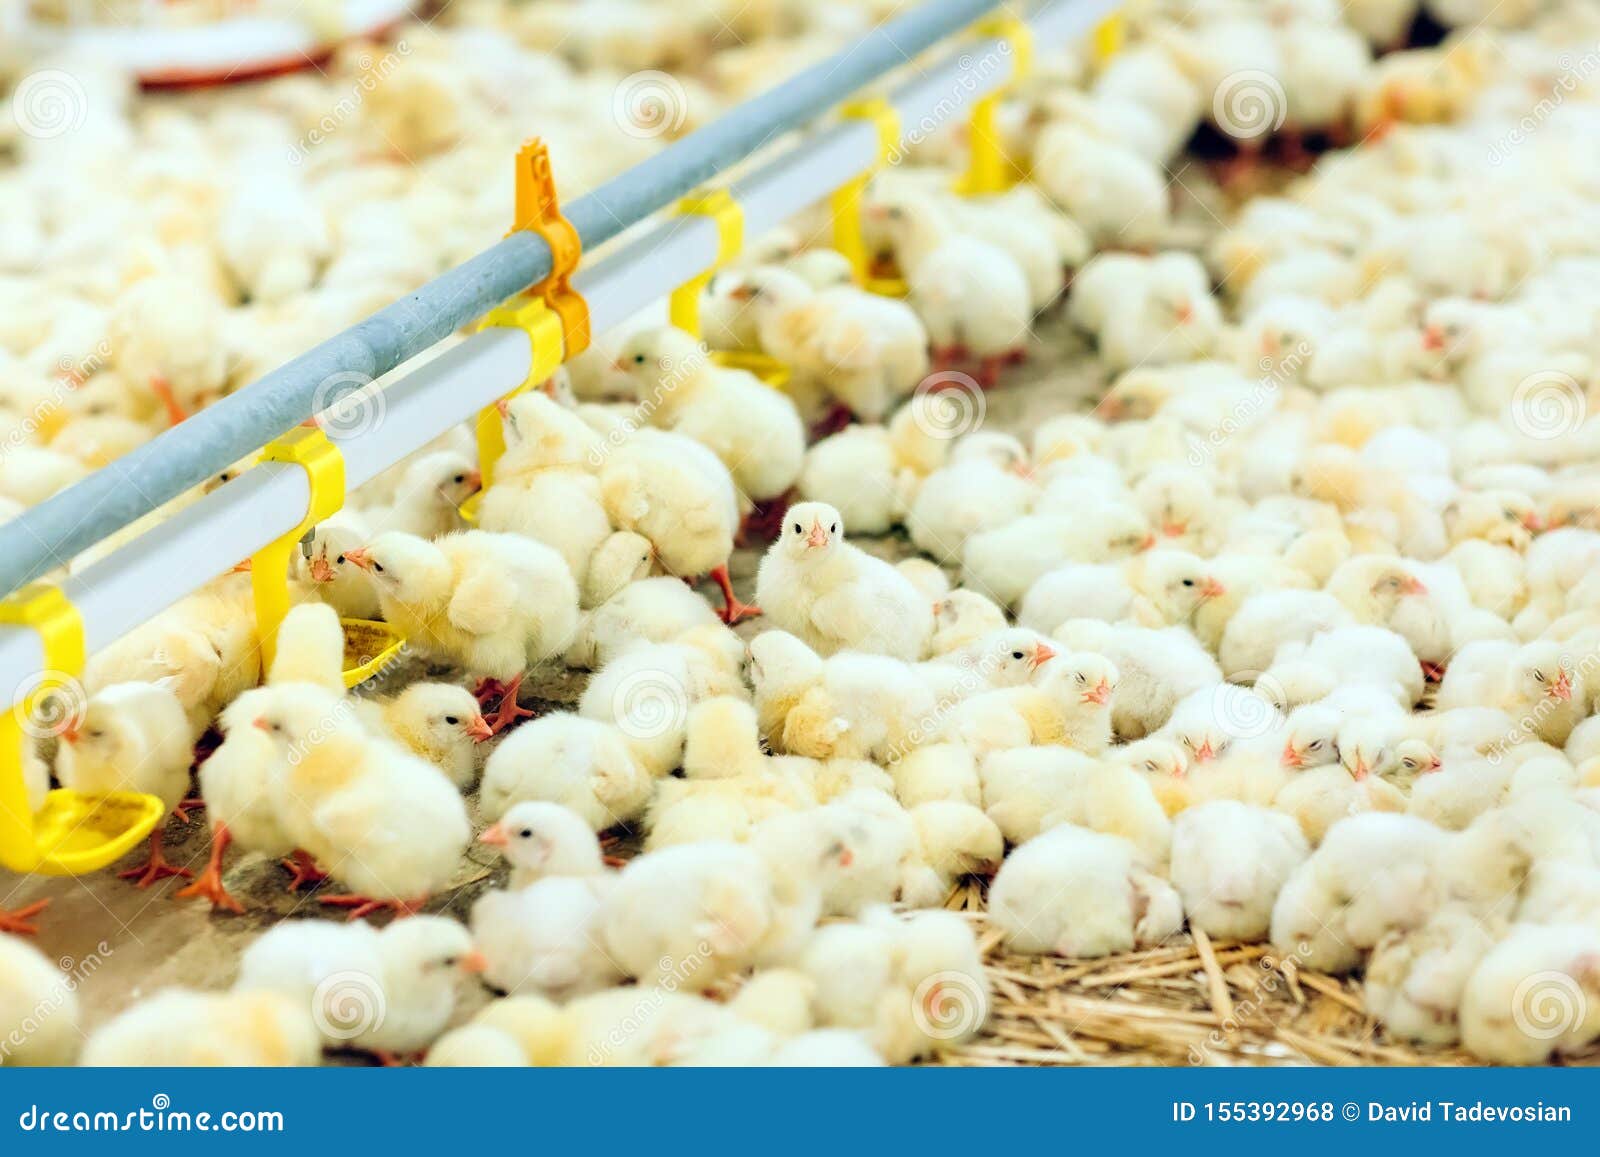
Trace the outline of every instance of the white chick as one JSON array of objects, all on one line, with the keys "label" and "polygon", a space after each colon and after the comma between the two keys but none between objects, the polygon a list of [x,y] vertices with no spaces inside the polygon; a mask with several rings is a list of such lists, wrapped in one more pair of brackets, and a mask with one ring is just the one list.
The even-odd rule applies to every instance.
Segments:
[{"label": "white chick", "polygon": [[611,987],[623,980],[623,972],[602,947],[602,921],[613,881],[608,877],[594,875],[578,877],[546,877],[518,889],[485,892],[473,905],[470,921],[474,939],[484,955],[486,981],[511,995],[534,993],[562,1000]]},{"label": "white chick", "polygon": [[1392,694],[1398,706],[1408,711],[1421,700],[1425,683],[1417,658],[1404,638],[1385,627],[1350,625],[1320,633],[1306,643],[1290,642],[1280,646],[1270,667],[1257,682],[1260,689],[1276,700],[1280,691],[1283,697],[1280,707],[1292,706],[1322,698],[1336,687],[1362,683],[1378,686]]},{"label": "white chick", "polygon": [[1417,575],[1418,566],[1392,556],[1362,555],[1349,559],[1331,575],[1325,590],[1343,604],[1355,621],[1387,626],[1405,638],[1427,671],[1437,676],[1450,658],[1453,647],[1449,617],[1440,592],[1434,592]]},{"label": "white chick", "polygon": [[1287,643],[1306,643],[1318,634],[1354,622],[1350,611],[1333,595],[1316,591],[1281,590],[1263,592],[1247,597],[1229,621],[1218,649],[1218,659],[1224,674],[1230,678],[1248,674],[1251,678],[1270,668],[1280,648]]},{"label": "white chick", "polygon": [[389,735],[416,755],[437,766],[458,789],[468,789],[478,777],[481,744],[494,734],[479,710],[479,703],[468,690],[452,684],[418,681],[391,699],[362,703],[364,721],[377,733]]},{"label": "white chick", "polygon": [[1421,926],[1411,931],[1390,933],[1375,946],[1364,973],[1363,998],[1368,1012],[1382,1021],[1387,1035],[1424,1044],[1452,1045],[1459,1037],[1458,1011],[1467,981],[1501,934],[1496,922],[1484,919],[1461,905],[1447,905]]},{"label": "white chick", "polygon": [[17,936],[0,935],[0,1027],[6,1047],[0,1051],[0,1064],[23,1066],[64,1066],[73,1063],[82,1039],[79,1027],[80,1010],[73,979],[63,975],[51,960]]},{"label": "white chick", "polygon": [[485,765],[479,806],[492,820],[505,816],[512,805],[525,800],[541,800],[566,806],[584,818],[596,832],[640,816],[651,795],[653,783],[624,736],[614,725],[560,711],[543,716],[516,729],[495,748]]},{"label": "white chick", "polygon": [[1039,491],[1028,477],[1026,457],[1019,444],[1008,454],[1004,443],[989,443],[995,453],[962,450],[974,444],[968,437],[957,447],[957,459],[926,477],[917,491],[904,522],[917,548],[945,565],[959,564],[967,539],[980,531],[1002,527],[1027,513]]},{"label": "white chick", "polygon": [[445,1029],[455,1010],[457,976],[482,972],[485,960],[474,948],[466,927],[446,917],[422,916],[392,923],[380,931],[364,923],[342,925],[318,920],[284,920],[253,942],[241,957],[235,992],[277,992],[309,1008],[326,1047],[356,1047],[390,1061],[424,1050]]},{"label": "white chick", "polygon": [[989,893],[990,919],[1004,932],[1008,947],[1017,952],[1094,958],[1158,944],[1181,930],[1184,915],[1178,893],[1165,881],[1139,868],[1135,848],[1125,840],[1065,824],[1032,839],[1012,852],[998,872]]},{"label": "white chick", "polygon": [[1177,704],[1188,696],[1221,683],[1223,676],[1215,660],[1205,651],[1190,632],[1180,628],[1154,630],[1126,625],[1113,625],[1090,619],[1069,619],[1055,630],[1052,636],[1074,650],[1099,652],[1114,662],[1119,674],[1117,693],[1112,700],[1114,733],[1122,740],[1138,739],[1157,731],[1168,722]]},{"label": "white chick", "polygon": [[925,653],[933,628],[931,608],[902,573],[844,540],[844,525],[837,511],[822,503],[798,503],[787,511],[783,532],[764,557],[757,580],[758,600],[775,625],[794,634],[824,656],[846,647],[915,661]]},{"label": "white chick", "polygon": [[1600,931],[1588,926],[1567,924],[1543,925],[1518,924],[1482,958],[1465,985],[1459,1006],[1461,1043],[1476,1056],[1492,1063],[1532,1064],[1545,1062],[1554,1054],[1576,1051],[1600,1035],[1600,988],[1594,975],[1594,962],[1600,952]]},{"label": "white chick", "polygon": [[345,559],[344,551],[358,547],[371,539],[371,528],[357,513],[346,509],[319,523],[313,530],[310,539],[294,557],[299,578],[312,584],[317,596],[334,607],[341,617],[368,620],[376,619],[380,612],[378,593],[364,573]]},{"label": "white chick", "polygon": [[1484,705],[1502,710],[1514,717],[1522,729],[1553,745],[1563,745],[1587,711],[1587,692],[1582,673],[1560,643],[1542,640],[1519,647],[1509,642],[1486,640],[1465,645],[1451,660],[1440,688],[1437,705],[1440,710]]},{"label": "white chick", "polygon": [[1173,826],[1170,877],[1181,896],[1190,924],[1219,939],[1264,940],[1270,929],[1272,907],[1285,880],[1310,854],[1305,840],[1292,818],[1270,810],[1230,800],[1215,800],[1184,811]]},{"label": "white chick", "polygon": [[729,471],[745,503],[761,503],[786,493],[799,477],[805,451],[805,431],[795,404],[781,392],[770,389],[748,372],[714,366],[702,344],[682,330],[666,327],[639,331],[626,342],[618,356],[618,366],[632,380],[643,416],[652,423],[688,436],[715,452]]},{"label": "white chick", "polygon": [[962,551],[962,581],[1005,606],[1015,606],[1036,580],[1065,561],[1103,562],[1130,557],[1151,544],[1149,527],[1136,509],[1126,504],[1116,503],[1083,511],[1076,515],[1039,514],[1023,516],[1006,525],[970,535]]},{"label": "white chick", "polygon": [[584,615],[576,635],[564,658],[568,665],[597,670],[640,642],[666,643],[691,630],[718,624],[717,614],[707,602],[676,577],[667,576],[640,579],[627,584],[605,602]]},{"label": "white chick", "polygon": [[936,799],[910,808],[910,816],[915,826],[917,847],[903,866],[900,901],[908,907],[941,907],[958,881],[969,875],[990,876],[1004,858],[1004,838],[996,823],[974,804]]},{"label": "white chick", "polygon": [[1033,177],[1047,197],[1079,223],[1098,247],[1145,247],[1159,244],[1170,227],[1170,205],[1166,181],[1161,170],[1147,158],[1078,126],[1064,122],[1051,125],[1039,134],[1035,147]]},{"label": "white chick", "polygon": [[602,874],[604,867],[600,846],[593,829],[580,814],[562,805],[544,801],[530,800],[514,804],[494,823],[479,834],[478,842],[498,849],[512,866],[510,886],[514,891],[545,877],[588,877]]},{"label": "white chick", "polygon": [[402,533],[383,533],[361,548],[345,552],[345,558],[367,572],[377,589],[385,618],[414,647],[428,655],[457,664],[472,673],[509,683],[502,705],[515,704],[516,689],[527,668],[561,654],[572,642],[578,622],[578,592],[572,575],[556,550],[521,536],[467,530],[430,542]]},{"label": "white chick", "polygon": [[285,765],[270,783],[270,797],[293,844],[307,851],[327,872],[355,890],[351,897],[321,897],[322,902],[350,906],[352,920],[379,906],[411,911],[449,882],[471,837],[466,809],[454,786],[433,766],[398,746],[367,734],[334,693],[299,683],[277,687],[251,724],[268,736]]},{"label": "white chick", "polygon": [[[188,792],[195,734],[176,693],[159,683],[119,683],[102,688],[89,698],[81,719],[72,720],[62,732],[56,770],[63,787],[93,795],[130,791],[156,795],[168,811],[179,810]],[[147,863],[120,874],[146,888],[169,875],[190,876],[189,870],[171,865],[163,856],[163,830],[159,827],[152,833]]]},{"label": "white chick", "polygon": [[972,753],[961,744],[936,742],[905,753],[887,766],[893,778],[896,797],[903,806],[911,808],[930,801],[949,801],[980,805],[982,801],[982,788],[977,763]]},{"label": "white chick", "polygon": [[85,1043],[79,1063],[86,1067],[309,1067],[319,1063],[322,1042],[309,1002],[293,999],[277,992],[246,992],[206,993],[171,987],[129,1007],[96,1029]]},{"label": "white chick", "polygon": [[1005,629],[1007,621],[1003,610],[984,594],[958,587],[937,601],[933,608],[935,628],[928,651],[930,657],[944,656],[967,647],[986,635]]},{"label": "white chick", "polygon": [[1116,666],[1099,654],[1087,652],[1057,656],[1037,684],[986,691],[963,701],[944,719],[939,732],[941,739],[964,742],[980,760],[994,750],[1031,745],[1060,744],[1092,755],[1108,747],[1111,737],[1111,701],[1119,679]]},{"label": "white chick", "polygon": [[400,532],[427,539],[434,539],[466,527],[458,507],[482,487],[482,475],[465,455],[454,451],[442,451],[417,458],[408,465],[397,487],[392,505],[382,508],[367,508],[362,514],[374,533]]},{"label": "white chick", "polygon": [[906,517],[916,477],[899,473],[887,432],[881,427],[854,424],[810,446],[796,487],[801,498],[833,505],[858,533],[875,536],[885,534]]}]

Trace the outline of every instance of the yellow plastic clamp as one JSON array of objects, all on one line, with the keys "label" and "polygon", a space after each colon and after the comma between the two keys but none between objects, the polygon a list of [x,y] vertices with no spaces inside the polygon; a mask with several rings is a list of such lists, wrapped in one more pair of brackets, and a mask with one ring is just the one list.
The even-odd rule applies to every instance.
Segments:
[{"label": "yellow plastic clamp", "polygon": [[[519,329],[525,333],[530,343],[529,373],[522,383],[503,397],[502,402],[543,384],[563,362],[564,338],[562,319],[539,298],[520,297],[496,307],[484,317],[477,327],[480,331],[492,327]],[[503,421],[497,402],[485,407],[479,412],[476,423],[479,468],[482,489],[486,490],[492,481],[495,467],[505,448]],[[472,501],[475,518],[476,503]]]},{"label": "yellow plastic clamp", "polygon": [[1122,49],[1125,38],[1125,24],[1123,16],[1116,12],[1097,25],[1092,35],[1092,59],[1097,69],[1104,66],[1109,59]]},{"label": "yellow plastic clamp", "polygon": [[304,535],[319,522],[337,512],[345,501],[345,472],[343,455],[320,428],[298,427],[263,448],[261,462],[291,463],[302,467],[308,476],[310,499],[306,515],[294,529],[257,552],[252,561],[251,580],[264,672],[275,655],[276,633],[290,607],[288,572],[291,555]]},{"label": "yellow plastic clamp", "polygon": [[871,268],[871,254],[867,253],[861,229],[861,203],[864,190],[875,174],[894,158],[900,146],[901,126],[898,111],[885,98],[877,97],[848,102],[840,110],[841,118],[872,120],[878,129],[880,146],[877,163],[836,190],[831,199],[834,247],[849,260],[860,284],[873,291],[901,295],[905,292],[905,282],[892,279],[873,279]]},{"label": "yellow plastic clamp", "polygon": [[677,208],[678,214],[710,217],[716,225],[719,241],[717,257],[708,268],[676,289],[669,298],[669,319],[671,324],[697,338],[701,336],[699,303],[701,292],[712,276],[740,253],[744,243],[744,216],[742,207],[725,187],[702,194],[688,196],[680,201]]},{"label": "yellow plastic clamp", "polygon": [[978,100],[974,105],[968,127],[969,147],[969,168],[957,182],[955,190],[964,195],[990,195],[1004,192],[1021,178],[1021,172],[1006,155],[998,123],[999,104],[1031,73],[1033,58],[1033,36],[1027,22],[1013,15],[1004,14],[990,17],[976,23],[972,29],[979,37],[999,40],[1006,45],[1011,61],[1010,75],[1006,84]]},{"label": "yellow plastic clamp", "polygon": [[76,875],[97,870],[115,862],[146,838],[165,814],[160,799],[134,791],[92,796],[66,789],[49,791],[37,815],[31,808],[24,776],[25,743],[40,729],[34,721],[59,714],[58,726],[65,726],[76,712],[83,688],[77,682],[85,663],[85,642],[81,616],[60,589],[43,583],[31,585],[0,602],[0,623],[33,628],[41,639],[45,670],[25,697],[0,715],[0,864],[14,871],[54,875]]}]

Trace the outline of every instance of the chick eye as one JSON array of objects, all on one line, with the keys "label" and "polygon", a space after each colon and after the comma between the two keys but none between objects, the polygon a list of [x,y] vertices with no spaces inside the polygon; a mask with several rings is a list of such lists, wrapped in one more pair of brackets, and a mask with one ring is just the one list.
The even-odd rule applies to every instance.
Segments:
[{"label": "chick eye", "polygon": [[1080,684],[1086,683],[1086,677],[1081,673],[1077,673],[1075,676],[1076,681]]},{"label": "chick eye", "polygon": [[830,533],[837,534],[839,529],[838,524],[836,523],[830,527]]},{"label": "chick eye", "polygon": [[1541,682],[1547,681],[1545,675],[1542,671],[1536,670],[1533,673],[1534,679]]},{"label": "chick eye", "polygon": [[452,715],[448,715],[444,718],[444,722],[448,725],[455,725],[459,723],[459,717]]},{"label": "chick eye", "polygon": [[1411,757],[1405,757],[1401,762],[1404,767],[1408,769],[1414,769],[1417,765],[1416,760]]},{"label": "chick eye", "polygon": [[457,958],[454,956],[447,956],[441,962],[444,967],[454,967],[457,963]]},{"label": "chick eye", "polygon": [[1324,741],[1319,739],[1312,742],[1308,745],[1308,750],[1319,750],[1324,746]]},{"label": "chick eye", "polygon": [[463,483],[466,477],[464,473],[458,473],[453,478],[453,482],[457,484]]},{"label": "chick eye", "polygon": [[1012,658],[1019,660],[1024,657],[1023,652],[1019,651],[1012,651]]},{"label": "chick eye", "polygon": [[635,355],[633,360],[636,365],[643,365],[647,359],[642,354]]},{"label": "chick eye", "polygon": [[802,527],[800,523],[794,523],[793,526],[793,530],[796,535],[803,533]]},{"label": "chick eye", "polygon": [[528,839],[533,837],[534,833],[531,828],[524,828],[519,833],[519,838]]},{"label": "chick eye", "polygon": [[383,573],[385,569],[382,564],[374,562],[373,565],[374,570],[378,573]]},{"label": "chick eye", "polygon": [[1181,585],[1185,587],[1193,587],[1196,582],[1192,579],[1181,579]]},{"label": "chick eye", "polygon": [[342,553],[337,556],[336,561],[336,565],[344,565],[345,561],[345,557],[343,553]]},{"label": "chick eye", "polygon": [[1146,760],[1144,764],[1145,769],[1150,772],[1154,772],[1158,770],[1158,766],[1155,760]]},{"label": "chick eye", "polygon": [[888,210],[887,215],[890,219],[899,220],[903,217],[903,211],[899,208],[892,208]]}]

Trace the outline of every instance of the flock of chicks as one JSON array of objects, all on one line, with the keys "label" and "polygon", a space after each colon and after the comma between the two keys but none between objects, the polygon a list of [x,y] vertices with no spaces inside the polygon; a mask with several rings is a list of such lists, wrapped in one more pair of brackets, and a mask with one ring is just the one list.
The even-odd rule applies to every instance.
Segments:
[{"label": "flock of chicks", "polygon": [[[501,410],[507,448],[468,528],[459,506],[483,484],[465,431],[453,431],[364,487],[302,544],[274,660],[263,664],[246,575],[225,575],[90,659],[84,708],[26,768],[29,789],[145,790],[179,813],[203,800],[213,835],[211,862],[177,894],[239,912],[223,878],[230,847],[276,860],[354,921],[286,920],[249,946],[231,991],[167,990],[81,1037],[54,967],[18,937],[0,937],[0,1025],[31,1025],[0,1052],[6,1062],[316,1064],[326,1046],[441,1064],[874,1064],[923,1058],[981,1032],[988,984],[971,923],[941,906],[963,878],[988,879],[988,917],[1013,952],[1093,957],[1155,945],[1191,926],[1217,938],[1267,940],[1307,969],[1363,973],[1368,1008],[1396,1038],[1463,1045],[1486,1060],[1534,1062],[1600,1038],[1600,673],[1592,426],[1582,420],[1599,350],[1592,92],[1557,65],[1563,50],[1600,32],[1585,5],[1428,0],[1430,18],[1465,27],[1435,48],[1400,51],[1417,3],[1218,0],[1133,7],[1130,46],[1094,72],[1076,51],[1042,65],[1010,103],[1004,130],[1032,180],[991,199],[955,195],[961,132],[939,133],[867,191],[863,233],[908,289],[904,301],[867,294],[809,219],[763,240],[705,287],[702,342],[647,315]],[[408,289],[483,229],[488,198],[424,244],[410,215],[465,196],[442,162],[483,145],[455,122],[490,99],[465,78],[533,75],[508,42],[470,29],[400,63],[309,189],[240,188],[276,225],[230,232],[208,182],[181,165],[207,138],[195,124],[150,108],[140,134],[166,146],[155,253],[129,286],[102,256],[42,303],[8,275],[5,383],[20,435],[0,465],[0,493],[26,506],[253,374],[291,339]],[[1284,138],[1364,136],[1196,246],[1181,247],[1167,186],[1203,119],[1231,132],[1227,103],[1211,99],[1242,71],[1281,79]],[[1044,310],[1059,310],[1115,375],[1093,413],[1058,412],[1022,441],[969,420]],[[415,682],[392,696],[345,692],[341,618],[383,618],[429,663],[479,682]],[[511,873],[460,921],[416,912],[456,882],[478,818]],[[67,277],[64,254],[104,238],[26,219],[0,236],[3,260]],[[264,87],[271,116],[218,108],[218,125],[261,146],[311,103],[293,80]],[[526,673],[561,666],[592,672],[574,709],[534,715],[517,700]],[[376,137],[424,160],[417,185],[377,214],[365,202],[396,166],[352,165]],[[769,539],[751,606],[736,597],[727,567],[737,542]],[[349,211],[332,257],[301,211],[339,188]],[[98,334],[108,357],[41,385],[60,344]],[[785,393],[725,364],[717,352],[765,352],[790,368]],[[36,218],[50,210],[37,162],[0,190]],[[1528,989],[1540,977],[1570,997],[1572,1015],[1548,1032]],[[892,565],[846,539],[899,530],[920,555]],[[460,974],[479,974],[502,995],[459,1024]],[[599,20],[583,43],[621,68],[643,64]],[[134,134],[120,111],[84,126],[97,147]],[[191,872],[167,861],[158,832],[138,884]],[[259,354],[232,366],[216,335],[238,331]],[[625,865],[606,852],[621,827],[644,841]],[[1552,85],[1564,98],[1530,131],[1526,111]],[[8,931],[29,932],[37,909],[0,915]],[[722,587],[720,612],[690,585],[705,576]],[[1251,179],[1248,148],[1227,175]]]}]

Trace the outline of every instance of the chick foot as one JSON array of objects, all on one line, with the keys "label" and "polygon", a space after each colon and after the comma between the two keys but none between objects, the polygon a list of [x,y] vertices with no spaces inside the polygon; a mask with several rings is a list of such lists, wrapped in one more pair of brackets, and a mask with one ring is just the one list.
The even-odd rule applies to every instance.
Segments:
[{"label": "chick foot", "polygon": [[206,805],[203,799],[197,797],[182,800],[173,808],[172,815],[181,822],[186,824],[190,822],[189,811],[204,809]]},{"label": "chick foot", "polygon": [[175,426],[186,420],[189,414],[178,401],[169,381],[164,377],[157,375],[150,378],[150,388],[165,409],[170,424]]},{"label": "chick foot", "polygon": [[31,921],[48,906],[51,900],[45,899],[16,910],[0,910],[0,933],[7,933],[17,935],[36,935],[39,927]]},{"label": "chick foot", "polygon": [[533,718],[536,713],[519,705],[518,696],[524,675],[519,674],[504,688],[494,715],[485,717],[491,734],[498,734],[511,726],[520,718]]},{"label": "chick foot", "polygon": [[329,874],[321,869],[310,854],[303,849],[296,849],[289,858],[280,861],[281,865],[293,874],[286,886],[287,891],[296,892],[303,886],[313,886],[329,878]]},{"label": "chick foot", "polygon": [[1420,664],[1426,683],[1439,683],[1443,680],[1446,668],[1443,664],[1437,664],[1421,660]]},{"label": "chick foot", "polygon": [[142,889],[147,888],[164,878],[175,876],[188,878],[194,875],[188,868],[175,866],[165,859],[163,847],[163,832],[158,829],[150,836],[150,852],[145,863],[137,867],[118,873],[119,878],[135,880],[136,886]]},{"label": "chick foot", "polygon": [[193,883],[174,893],[175,898],[202,898],[211,901],[213,911],[223,909],[236,914],[243,914],[244,907],[230,895],[222,884],[221,867],[223,856],[232,839],[226,824],[220,824],[214,829],[211,853],[206,867]]},{"label": "chick foot", "polygon": [[723,622],[731,627],[745,617],[753,617],[762,614],[760,607],[755,605],[742,603],[734,594],[727,565],[723,564],[710,571],[710,576],[718,585],[723,595],[724,605],[719,614]]},{"label": "chick foot", "polygon": [[381,910],[392,910],[398,918],[413,916],[426,904],[427,896],[411,900],[379,899],[353,894],[338,894],[320,897],[319,901],[326,905],[351,909],[347,919],[354,921]]}]

